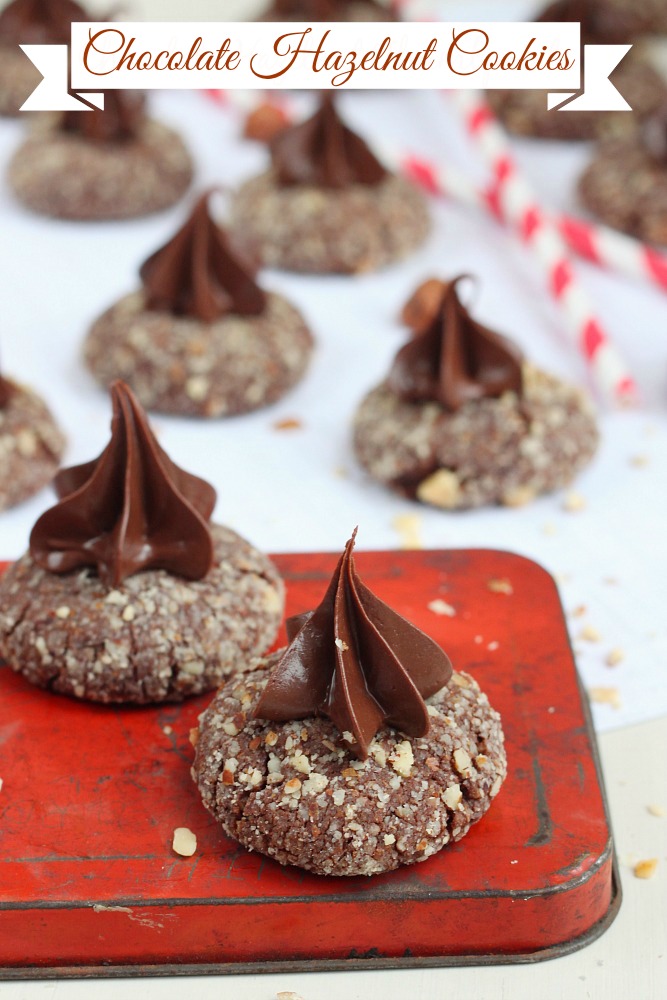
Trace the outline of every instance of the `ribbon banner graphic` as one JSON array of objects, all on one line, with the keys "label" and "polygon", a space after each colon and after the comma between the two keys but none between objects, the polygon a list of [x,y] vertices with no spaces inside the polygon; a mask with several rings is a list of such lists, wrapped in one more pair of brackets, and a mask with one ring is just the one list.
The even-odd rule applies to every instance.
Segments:
[{"label": "ribbon banner graphic", "polygon": [[563,110],[631,110],[608,77],[632,46],[628,45],[586,45],[583,53],[578,22],[513,23],[339,23],[319,24],[224,22],[76,22],[72,24],[71,45],[24,45],[20,46],[44,77],[21,110],[84,110],[103,106],[103,91],[118,89],[411,89],[544,89],[546,106]]}]

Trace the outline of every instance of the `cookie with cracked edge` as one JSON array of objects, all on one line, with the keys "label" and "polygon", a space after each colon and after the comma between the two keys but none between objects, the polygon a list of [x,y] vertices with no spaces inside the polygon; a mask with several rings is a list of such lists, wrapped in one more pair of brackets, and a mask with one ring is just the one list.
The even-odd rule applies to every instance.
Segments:
[{"label": "cookie with cracked edge", "polygon": [[28,553],[10,567],[0,581],[0,654],[14,670],[39,687],[92,701],[146,703],[182,701],[185,697],[211,690],[232,673],[246,668],[250,660],[268,648],[275,636],[282,614],[284,587],[273,562],[229,528],[211,524],[213,543],[213,566],[203,579],[187,580],[160,569],[150,569],[127,577],[119,586],[109,589],[92,569],[86,568],[59,575],[41,569]]},{"label": "cookie with cracked edge", "polygon": [[278,723],[251,718],[271,670],[283,652],[255,662],[255,669],[224,684],[200,719],[192,773],[205,805],[230,838],[283,864],[296,865],[318,874],[337,876],[373,875],[427,859],[449,843],[459,841],[484,814],[502,786],[507,767],[500,718],[472,677],[464,673],[454,673],[449,684],[426,701],[431,726],[426,736],[409,738],[390,728],[382,728],[371,743],[368,759],[359,761],[331,720],[315,716],[293,722]]},{"label": "cookie with cracked edge", "polygon": [[65,444],[65,439],[44,401],[32,390],[11,380],[0,378],[0,511],[14,506],[29,498],[50,483],[58,468]]}]

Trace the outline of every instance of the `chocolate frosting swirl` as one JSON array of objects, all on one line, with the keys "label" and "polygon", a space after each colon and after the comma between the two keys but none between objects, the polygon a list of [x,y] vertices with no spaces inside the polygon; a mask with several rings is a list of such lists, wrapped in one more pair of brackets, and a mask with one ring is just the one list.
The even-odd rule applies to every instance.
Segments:
[{"label": "chocolate frosting swirl", "polygon": [[186,222],[166,244],[147,259],[139,269],[145,292],[146,308],[157,311],[166,311],[174,315],[187,316],[209,323],[224,315],[258,315],[264,311],[267,297],[254,281],[254,269],[233,250],[226,234],[213,220],[208,209],[209,192],[199,198]]},{"label": "chocolate frosting swirl", "polygon": [[442,298],[437,312],[396,355],[388,379],[389,387],[402,398],[409,402],[436,401],[452,413],[468,402],[488,397],[497,397],[509,390],[522,394],[522,354],[509,340],[474,320],[460,300],[457,289],[461,276],[449,282],[442,282]]},{"label": "chocolate frosting swirl", "polygon": [[146,119],[145,112],[145,98],[140,91],[115,91],[104,91],[104,109],[74,110],[64,112],[59,123],[59,129],[64,132],[82,137],[87,140],[98,142],[120,143],[135,139]]},{"label": "chocolate frosting swirl", "polygon": [[215,490],[205,481],[182,470],[171,461],[155,439],[141,406],[125,383],[117,380],[110,388],[113,406],[110,442],[97,460],[59,471],[54,484],[60,502],[42,515],[33,527],[30,538],[30,552],[36,563],[52,573],[65,573],[82,567],[95,566],[102,582],[116,588],[126,577],[147,569],[164,569],[173,574],[190,579],[201,579],[212,568],[213,544],[208,524],[216,499]]},{"label": "chocolate frosting swirl", "polygon": [[282,186],[309,185],[326,189],[341,189],[357,184],[369,186],[379,185],[388,173],[362,139],[344,124],[336,112],[333,96],[327,92],[322,96],[319,107],[313,116],[301,123],[284,129],[274,138],[271,148],[273,166],[278,184]]},{"label": "chocolate frosting swirl", "polygon": [[581,22],[580,36],[582,44],[620,44],[629,42],[636,32],[637,24],[636,15],[631,12],[625,15],[621,7],[607,3],[603,0],[556,0],[548,5],[535,20],[542,22]]},{"label": "chocolate frosting swirl", "polygon": [[77,3],[72,0],[14,0],[0,14],[0,38],[3,42],[19,44],[70,43],[70,28],[72,21],[90,21],[90,15]]},{"label": "chocolate frosting swirl", "polygon": [[[274,18],[277,22],[284,19],[289,20],[298,18],[306,22],[337,22],[345,13],[345,9],[354,5],[360,6],[360,0],[274,0],[270,10],[265,14],[265,19]],[[362,0],[364,6],[372,7],[386,15],[386,20],[393,20],[390,11],[384,11],[381,5],[372,0]]]},{"label": "chocolate frosting swirl", "polygon": [[378,599],[360,579],[355,569],[353,553],[356,530],[347,544],[321,603],[314,611],[291,618],[287,623],[289,645],[272,671],[265,689],[254,711],[254,717],[276,721],[296,720],[314,715],[324,715],[332,720],[341,733],[350,732],[354,738],[349,750],[361,759],[366,759],[373,737],[385,723],[410,736],[423,736],[429,731],[429,716],[424,700],[446,686],[452,674],[452,666],[447,656],[436,643]]}]

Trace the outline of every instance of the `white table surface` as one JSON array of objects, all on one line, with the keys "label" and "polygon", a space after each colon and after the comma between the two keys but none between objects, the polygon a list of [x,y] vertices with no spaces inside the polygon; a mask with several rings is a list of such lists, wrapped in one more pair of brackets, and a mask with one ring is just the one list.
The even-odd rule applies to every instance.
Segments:
[{"label": "white table surface", "polygon": [[[508,547],[539,561],[558,577],[566,611],[585,605],[585,614],[569,618],[578,661],[586,687],[616,687],[622,706],[594,705],[619,852],[626,864],[644,856],[661,859],[655,879],[640,882],[622,865],[625,901],[615,925],[597,942],[575,955],[536,966],[315,975],[131,981],[5,983],[0,990],[7,998],[134,997],[174,998],[195,989],[200,997],[271,998],[280,990],[294,990],[306,1000],[454,996],[477,998],[659,997],[667,984],[665,946],[666,819],[649,815],[647,805],[666,804],[667,701],[664,567],[667,563],[664,511],[667,482],[667,295],[582,264],[580,274],[614,339],[624,351],[643,391],[642,407],[634,412],[601,414],[602,444],[598,457],[575,485],[588,503],[578,514],[563,511],[563,494],[542,498],[529,508],[444,515],[397,498],[369,482],[355,465],[349,446],[349,418],[361,394],[380,379],[405,334],[396,322],[397,310],[419,280],[434,273],[474,272],[480,278],[476,301],[479,316],[515,338],[535,361],[572,380],[585,380],[584,366],[562,339],[559,315],[530,256],[496,224],[458,205],[434,205],[436,230],[427,247],[397,268],[358,279],[316,279],[266,273],[265,284],[284,290],[306,312],[318,339],[318,349],[308,378],[287,398],[269,410],[235,420],[205,424],[161,417],[154,419],[164,445],[178,463],[210,479],[220,492],[216,516],[271,551],[340,549],[354,524],[360,523],[359,548],[393,548],[401,544],[395,517],[413,517],[425,547]],[[80,342],[91,319],[135,284],[137,265],[170,234],[184,215],[184,205],[150,219],[119,224],[82,226],[33,218],[0,187],[0,287],[3,305],[0,339],[3,371],[33,384],[47,397],[69,437],[68,463],[89,459],[103,448],[108,434],[109,403],[79,363]],[[340,101],[348,119],[378,141],[398,140],[483,176],[456,120],[436,94],[356,94]],[[186,135],[198,162],[197,184],[233,184],[261,167],[263,151],[238,141],[236,123],[197,94],[162,94],[154,103],[156,115],[175,124]],[[571,207],[574,179],[587,154],[583,149],[539,147],[523,142],[515,148],[545,200]],[[30,526],[53,499],[47,492],[0,518],[0,556],[13,558],[25,548]],[[0,164],[20,140],[20,124],[0,122]],[[301,431],[277,432],[272,423],[294,415],[304,422]],[[594,644],[577,638],[585,624],[598,629],[602,640]],[[622,648],[624,661],[612,669],[604,661],[612,648]]]}]

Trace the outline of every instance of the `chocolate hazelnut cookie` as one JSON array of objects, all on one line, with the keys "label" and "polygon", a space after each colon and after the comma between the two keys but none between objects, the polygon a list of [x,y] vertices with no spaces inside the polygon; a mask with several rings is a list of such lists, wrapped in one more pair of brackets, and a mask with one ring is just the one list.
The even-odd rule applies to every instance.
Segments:
[{"label": "chocolate hazelnut cookie", "polygon": [[[645,55],[635,45],[612,73],[610,79],[632,108],[632,113],[625,111],[594,112],[588,111],[547,110],[547,91],[517,90],[496,90],[487,92],[489,103],[505,126],[515,134],[540,138],[571,140],[585,140],[632,135],[643,120],[653,113],[667,97],[667,85],[663,77],[654,69]],[[638,4],[628,0],[555,0],[538,16],[537,21],[580,22],[581,44],[619,44],[630,43],[639,36],[653,30],[657,22],[654,16],[659,6],[666,7],[661,0],[657,0],[652,11],[649,4]]]},{"label": "chocolate hazelnut cookie", "polygon": [[30,682],[53,691],[94,701],[144,703],[174,701],[215,688],[228,675],[248,668],[248,662],[268,648],[275,635],[282,614],[283,584],[270,560],[230,529],[209,523],[216,493],[209,484],[177,467],[158,445],[136,400],[121,382],[112,387],[114,410],[111,441],[98,460],[61,471],[54,482],[61,501],[38,519],[31,534],[30,551],[8,569],[0,581],[0,655]]},{"label": "chocolate hazelnut cookie", "polygon": [[47,406],[39,396],[30,389],[0,375],[0,511],[14,506],[29,498],[50,483],[57,471],[65,444],[64,438]]},{"label": "chocolate hazelnut cookie", "polygon": [[313,337],[298,310],[279,294],[265,292],[255,283],[255,268],[232,244],[208,212],[208,194],[199,199],[184,226],[140,267],[143,289],[120,300],[95,321],[83,345],[86,364],[104,387],[119,378],[128,383],[146,408],[174,414],[198,417],[228,416],[253,410],[277,401],[300,380],[307,368],[313,348]]},{"label": "chocolate hazelnut cookie", "polygon": [[363,399],[354,418],[354,447],[358,460],[373,478],[404,495],[448,511],[487,504],[522,505],[539,495],[566,486],[591,459],[597,447],[598,433],[592,408],[584,393],[524,361],[518,349],[505,338],[474,321],[457,296],[458,280],[440,284],[440,297],[434,314],[420,314],[414,337],[398,352],[388,378]]},{"label": "chocolate hazelnut cookie", "polygon": [[31,210],[44,215],[73,220],[111,220],[143,216],[169,207],[181,198],[191,182],[193,169],[191,159],[180,137],[171,129],[145,117],[143,97],[137,92],[110,91],[104,94],[106,108],[40,115],[34,119],[30,135],[14,155],[8,167],[8,181],[18,199]]},{"label": "chocolate hazelnut cookie", "polygon": [[373,595],[357,576],[352,555],[353,537],[347,545],[322,603],[315,611],[288,621],[290,646],[255,664],[256,670],[225,683],[199,721],[193,775],[206,806],[230,838],[283,864],[292,864],[323,875],[373,875],[427,859],[449,843],[460,840],[485,813],[506,777],[506,759],[500,718],[469,674],[455,672],[440,647]]},{"label": "chocolate hazelnut cookie", "polygon": [[634,137],[612,140],[600,144],[579,182],[579,194],[584,207],[605,224],[646,242],[667,245],[667,102],[665,102]]},{"label": "chocolate hazelnut cookie", "polygon": [[395,262],[417,249],[425,241],[430,229],[428,209],[422,193],[405,179],[387,172],[363,140],[340,121],[330,94],[325,94],[316,113],[308,121],[280,130],[271,143],[272,165],[268,172],[245,183],[232,201],[232,226],[265,265],[305,273],[334,273],[351,274],[372,271]]}]

